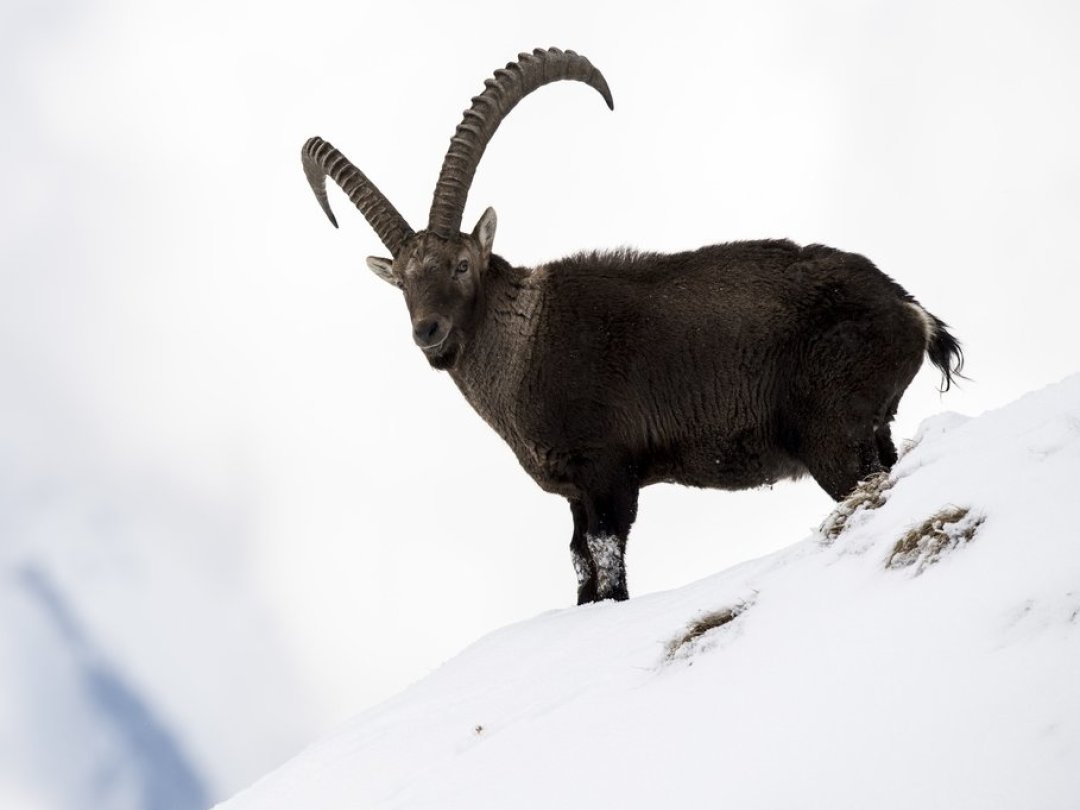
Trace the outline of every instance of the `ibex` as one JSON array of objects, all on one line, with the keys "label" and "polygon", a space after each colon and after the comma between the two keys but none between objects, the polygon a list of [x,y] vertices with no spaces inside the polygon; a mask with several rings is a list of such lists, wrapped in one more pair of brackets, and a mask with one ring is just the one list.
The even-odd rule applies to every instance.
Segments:
[{"label": "ibex", "polygon": [[330,144],[315,136],[302,149],[303,169],[321,207],[336,227],[324,183],[328,175],[361,211],[393,258],[367,258],[373,273],[403,291],[415,341],[433,368],[446,370],[475,410],[509,444],[523,467],[542,489],[568,498],[575,526],[570,544],[580,603],[628,598],[624,554],[641,487],[662,482],[723,489],[750,488],[809,473],[833,499],[843,499],[865,476],[889,469],[898,457],[889,430],[900,399],[927,355],[942,373],[945,390],[962,368],[959,342],[907,292],[861,255],[783,240],[734,242],[671,255],[632,251],[582,253],[533,268],[516,267],[492,252],[497,215],[488,207],[470,234],[459,231],[464,205],[480,158],[501,121],[522,98],[543,85],[563,79],[584,82],[599,92],[612,110],[612,97],[603,75],[582,55],[552,48],[522,55],[488,80],[458,125],[443,163],[425,231],[415,231],[367,177]]}]

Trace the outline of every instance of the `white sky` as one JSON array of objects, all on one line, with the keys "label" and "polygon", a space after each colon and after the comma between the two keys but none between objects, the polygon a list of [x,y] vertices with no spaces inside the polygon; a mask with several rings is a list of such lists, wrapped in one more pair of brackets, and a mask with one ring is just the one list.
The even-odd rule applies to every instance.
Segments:
[{"label": "white sky", "polygon": [[[400,689],[486,630],[574,601],[569,510],[534,486],[505,447],[413,346],[401,296],[364,269],[365,255],[386,253],[361,217],[339,193],[331,198],[343,228],[331,229],[306,187],[298,150],[315,133],[332,141],[373,179],[417,229],[423,227],[438,168],[461,112],[491,72],[525,48],[554,45],[580,51],[604,72],[615,96],[614,114],[583,84],[547,87],[518,107],[502,126],[480,166],[464,219],[468,228],[489,203],[500,213],[496,251],[517,264],[541,262],[579,249],[625,245],[668,251],[733,239],[783,236],[864,253],[948,323],[965,345],[972,382],[939,398],[936,372],[923,370],[904,401],[894,434],[910,437],[921,419],[945,408],[975,414],[1078,370],[1075,300],[1080,262],[1071,243],[1080,215],[1080,8],[1074,3],[662,3],[642,12],[622,3],[545,2],[510,11],[506,3],[82,3],[6,1],[0,13],[0,144],[5,182],[0,204],[0,450],[17,485],[132,493],[134,482],[169,488],[243,516],[235,539],[329,721]],[[799,539],[826,514],[830,501],[811,481],[753,493],[698,492],[668,487],[645,490],[628,558],[632,594],[673,587]]]}]

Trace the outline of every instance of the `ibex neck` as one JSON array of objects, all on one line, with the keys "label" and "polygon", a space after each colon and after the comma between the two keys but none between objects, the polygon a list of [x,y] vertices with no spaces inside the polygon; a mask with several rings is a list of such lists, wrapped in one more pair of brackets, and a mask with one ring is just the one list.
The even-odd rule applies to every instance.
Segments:
[{"label": "ibex neck", "polygon": [[493,256],[489,268],[489,275],[484,281],[484,298],[479,303],[478,323],[473,336],[450,374],[474,409],[507,441],[514,444],[516,414],[521,406],[520,396],[521,384],[534,343],[532,339],[541,310],[541,291],[535,274],[526,269],[512,267],[499,257]]}]

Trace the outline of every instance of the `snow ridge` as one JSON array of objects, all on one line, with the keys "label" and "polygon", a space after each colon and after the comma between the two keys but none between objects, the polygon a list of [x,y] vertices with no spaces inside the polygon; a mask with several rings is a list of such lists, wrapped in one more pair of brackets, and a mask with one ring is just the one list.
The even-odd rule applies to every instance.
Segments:
[{"label": "snow ridge", "polygon": [[492,633],[394,699],[366,713],[222,806],[228,810],[292,808],[552,808],[726,806],[745,808],[992,808],[996,810],[1076,807],[1080,784],[1080,542],[1075,503],[1080,471],[1080,375],[973,420],[948,414],[928,420],[888,478],[844,504],[802,543],[674,591],[556,611]]}]

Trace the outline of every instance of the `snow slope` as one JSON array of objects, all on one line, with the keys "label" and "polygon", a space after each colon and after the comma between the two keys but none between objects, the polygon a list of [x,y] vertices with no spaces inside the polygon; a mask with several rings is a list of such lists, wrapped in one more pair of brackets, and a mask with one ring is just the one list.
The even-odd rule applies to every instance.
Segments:
[{"label": "snow slope", "polygon": [[[838,508],[815,534],[787,549],[669,593],[550,612],[487,636],[401,695],[368,712],[222,806],[228,810],[315,808],[647,808],[691,806],[754,808],[1080,808],[1080,531],[1075,520],[1080,478],[1080,375],[973,420],[948,413],[928,421],[886,482]],[[710,615],[719,625],[688,639]]]}]

